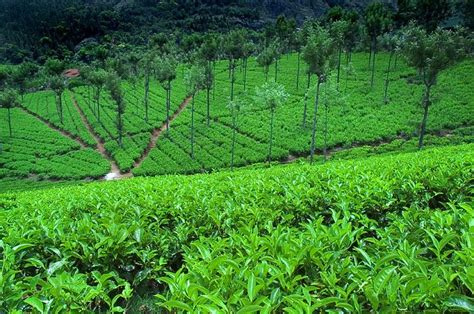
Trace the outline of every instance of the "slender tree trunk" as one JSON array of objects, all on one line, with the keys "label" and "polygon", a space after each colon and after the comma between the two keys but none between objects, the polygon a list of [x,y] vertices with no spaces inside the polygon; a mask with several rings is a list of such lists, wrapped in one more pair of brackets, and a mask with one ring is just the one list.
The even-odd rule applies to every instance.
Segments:
[{"label": "slender tree trunk", "polygon": [[100,97],[101,91],[99,87],[96,92],[96,96],[97,116],[98,122],[100,122]]},{"label": "slender tree trunk", "polygon": [[8,114],[8,120],[9,132],[9,136],[12,137],[12,130],[11,115],[11,108],[9,107],[7,108]]},{"label": "slender tree trunk", "polygon": [[376,51],[376,39],[374,39],[373,42],[373,49],[372,66],[371,83],[371,88],[373,88],[374,82],[375,69]]},{"label": "slender tree trunk", "polygon": [[195,101],[195,94],[193,94],[192,97],[191,116],[191,157],[194,161],[194,119]]},{"label": "slender tree trunk", "polygon": [[234,97],[234,87],[235,75],[234,71],[235,71],[234,67],[232,67],[231,72],[231,101],[233,101]]},{"label": "slender tree trunk", "polygon": [[423,106],[424,110],[423,119],[421,125],[420,135],[419,139],[418,148],[420,151],[423,147],[423,143],[424,137],[426,130],[427,119],[428,115],[428,111],[430,104],[430,93],[431,85],[427,85],[426,87],[425,85],[425,93],[423,101]]},{"label": "slender tree trunk", "polygon": [[337,71],[337,90],[339,90],[340,74],[341,58],[342,52],[342,48],[340,47],[338,52],[338,56]]},{"label": "slender tree trunk", "polygon": [[270,163],[272,158],[272,154],[273,136],[273,131],[274,117],[275,109],[272,108],[271,111],[271,115],[270,132],[270,137],[269,148],[268,163]]},{"label": "slender tree trunk", "polygon": [[62,96],[63,95],[59,94],[57,96],[57,105],[58,114],[60,119],[60,123],[63,124],[64,124],[63,118],[62,101]]},{"label": "slender tree trunk", "polygon": [[300,70],[300,53],[298,50],[297,57],[297,71],[296,84],[296,88],[298,92],[299,86]]},{"label": "slender tree trunk", "polygon": [[315,144],[316,136],[315,138],[316,133],[317,121],[317,117],[319,101],[319,94],[321,81],[321,77],[318,76],[315,105],[312,129],[312,139],[311,144],[310,159],[310,163],[312,164],[314,159],[315,147],[316,142]]},{"label": "slender tree trunk", "polygon": [[215,100],[215,87],[216,83],[215,72],[216,72],[215,67],[216,62],[214,61],[212,61],[213,65],[213,78],[214,76],[213,85],[213,93],[212,91],[213,100]]},{"label": "slender tree trunk", "polygon": [[211,89],[207,88],[207,125],[209,128],[210,124],[210,90]]},{"label": "slender tree trunk", "polygon": [[385,82],[384,99],[384,104],[387,104],[388,102],[388,95],[389,79],[391,64],[392,58],[394,53],[393,50],[390,54],[389,61],[387,69],[387,73]]},{"label": "slender tree trunk", "polygon": [[144,97],[145,111],[145,121],[148,122],[148,118],[149,98],[149,92],[150,78],[150,74],[148,70],[145,76],[145,93]]},{"label": "slender tree trunk", "polygon": [[167,132],[169,132],[170,116],[170,106],[171,88],[171,81],[168,81],[166,92],[167,92],[166,97],[166,116],[167,114],[166,123],[166,128]]},{"label": "slender tree trunk", "polygon": [[351,60],[352,54],[351,49],[349,48],[347,57],[346,62],[346,72],[345,87],[345,91],[347,91],[348,83],[349,72],[349,68]]},{"label": "slender tree trunk", "polygon": [[369,50],[369,60],[368,69],[371,70],[372,60],[372,42],[371,42]]},{"label": "slender tree trunk", "polygon": [[233,172],[234,164],[235,149],[236,133],[237,123],[236,118],[234,113],[232,113],[233,117],[232,123],[233,123],[232,143],[231,152],[231,169]]},{"label": "slender tree trunk", "polygon": [[308,96],[310,85],[310,78],[311,75],[308,71],[307,76],[307,87],[304,99],[304,105],[303,120],[302,127],[305,128],[306,128],[307,110],[307,104]]},{"label": "slender tree trunk", "polygon": [[269,68],[267,67],[265,71],[265,82],[268,82],[268,78]]},{"label": "slender tree trunk", "polygon": [[123,140],[122,142],[123,133],[122,135],[123,130],[123,126],[122,111],[121,107],[122,105],[121,103],[117,103],[118,107],[117,114],[117,124],[119,147],[123,148]]},{"label": "slender tree trunk", "polygon": [[327,149],[328,143],[327,145],[328,139],[328,95],[327,86],[329,83],[330,82],[326,82],[324,85],[324,103],[325,111],[324,130],[324,145],[323,149],[324,161],[328,160],[327,159]]},{"label": "slender tree trunk", "polygon": [[275,82],[277,82],[278,68],[278,60],[275,60]]},{"label": "slender tree trunk", "polygon": [[244,70],[244,91],[246,91],[246,87],[247,75],[247,59],[244,59],[244,66],[243,64]]},{"label": "slender tree trunk", "polygon": [[229,59],[228,68],[228,70],[229,80],[231,77],[232,66],[233,60]]}]

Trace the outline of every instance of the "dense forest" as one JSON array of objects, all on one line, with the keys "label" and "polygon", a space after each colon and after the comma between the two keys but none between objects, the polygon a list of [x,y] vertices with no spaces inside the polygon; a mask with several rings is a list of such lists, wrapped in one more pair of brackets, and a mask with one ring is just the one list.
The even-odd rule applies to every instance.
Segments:
[{"label": "dense forest", "polygon": [[[33,1],[23,0],[0,0],[0,61],[18,63],[26,59],[44,59],[49,56],[68,57],[76,53],[84,44],[97,43],[124,42],[139,45],[147,44],[151,35],[158,32],[174,33],[178,34],[211,31],[225,32],[234,28],[243,27],[258,30],[273,22],[280,15],[295,19],[299,26],[307,18],[323,16],[329,9],[337,6],[362,12],[370,2],[369,0],[348,1],[344,0],[305,0],[291,1],[277,0],[265,1],[243,0],[201,1],[105,0],[37,0]],[[462,12],[472,12],[474,0],[440,1],[393,1],[385,0],[386,4],[398,13],[397,17],[401,24],[414,18],[437,26],[441,18],[447,24],[473,26],[472,15],[463,16]]]}]

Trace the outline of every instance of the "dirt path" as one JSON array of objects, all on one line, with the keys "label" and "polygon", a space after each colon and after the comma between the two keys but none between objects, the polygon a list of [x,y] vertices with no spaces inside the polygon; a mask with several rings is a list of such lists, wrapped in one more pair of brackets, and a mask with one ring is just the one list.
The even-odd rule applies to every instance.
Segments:
[{"label": "dirt path", "polygon": [[76,142],[82,147],[80,148],[85,148],[88,146],[83,140],[78,137],[73,135],[69,132],[57,127],[50,122],[39,115],[23,106],[19,106],[19,108],[23,110],[26,113],[33,116],[45,124],[51,129],[57,132],[58,132],[64,136],[67,137]]},{"label": "dirt path", "polygon": [[[150,152],[156,145],[157,141],[161,135],[166,129],[166,121],[162,126],[153,130],[149,143],[145,149],[142,154],[135,162],[132,169],[140,167],[143,162],[148,156]],[[170,118],[169,123],[170,125],[186,107],[192,99],[191,95],[184,100]]]},{"label": "dirt path", "polygon": [[87,129],[90,134],[95,140],[97,144],[96,150],[107,160],[109,161],[111,169],[109,173],[103,178],[106,180],[112,180],[119,179],[132,176],[130,174],[122,174],[117,164],[113,158],[109,155],[105,148],[103,140],[95,133],[92,127],[86,117],[84,113],[73,96],[71,96],[73,105],[78,112],[82,121],[82,122]]}]

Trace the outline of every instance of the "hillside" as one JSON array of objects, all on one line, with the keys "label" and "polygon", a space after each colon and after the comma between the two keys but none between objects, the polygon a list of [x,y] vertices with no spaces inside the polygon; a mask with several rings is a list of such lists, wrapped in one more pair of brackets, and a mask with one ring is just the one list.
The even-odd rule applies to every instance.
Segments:
[{"label": "hillside", "polygon": [[[53,91],[44,91],[26,94],[20,107],[12,110],[12,137],[7,128],[0,129],[2,152],[0,156],[0,191],[37,184],[42,185],[59,180],[77,181],[102,178],[111,171],[127,176],[209,172],[230,167],[233,131],[236,136],[234,165],[240,167],[264,161],[268,158],[270,111],[255,99],[256,88],[265,83],[265,71],[250,57],[247,72],[240,66],[235,70],[236,77],[234,90],[236,97],[245,104],[234,127],[231,112],[227,106],[230,88],[226,61],[217,61],[215,86],[210,92],[210,122],[207,126],[207,96],[204,90],[195,97],[194,119],[190,119],[194,103],[189,99],[186,103],[187,91],[184,81],[185,69],[182,65],[177,71],[177,80],[173,82],[170,111],[175,114],[168,133],[164,129],[166,118],[165,91],[156,80],[151,80],[149,119],[145,122],[144,80],[123,83],[125,101],[123,146],[118,145],[115,106],[109,95],[103,93],[98,116],[92,87],[81,86],[63,93],[64,123],[60,121]],[[383,53],[379,54],[374,89],[368,87],[369,71],[366,64],[367,54],[354,54],[351,67],[344,68],[338,92],[335,73],[323,89],[323,109],[318,112],[318,119],[321,123],[316,136],[316,149],[321,154],[326,146],[331,152],[359,147],[359,155],[364,146],[391,145],[391,151],[415,150],[419,124],[422,114],[419,102],[423,87],[413,80],[415,72],[401,60],[391,68],[391,81],[388,104],[383,104],[385,73],[389,55]],[[434,91],[436,102],[430,112],[427,145],[438,145],[472,142],[474,110],[474,82],[466,79],[474,69],[474,62],[469,59],[443,72]],[[307,99],[305,97],[306,75],[300,70],[298,89],[295,83],[298,71],[296,53],[280,58],[278,80],[290,94],[288,100],[276,110],[272,159],[282,162],[309,155],[311,140],[311,126],[315,91],[313,78]],[[7,125],[7,110],[0,110],[0,124]],[[194,128],[194,158],[191,157],[191,122]],[[269,74],[274,77],[274,66]]]},{"label": "hillside", "polygon": [[328,163],[320,166],[295,165],[203,175],[135,179],[4,195],[0,197],[1,288],[0,311],[23,309],[70,311],[77,309],[100,311],[109,308],[145,313],[163,310],[197,312],[273,311],[294,313],[321,309],[354,312],[407,310],[411,311],[469,309],[474,286],[472,272],[474,261],[471,244],[473,211],[471,182],[474,171],[474,148],[473,144],[398,155]]}]

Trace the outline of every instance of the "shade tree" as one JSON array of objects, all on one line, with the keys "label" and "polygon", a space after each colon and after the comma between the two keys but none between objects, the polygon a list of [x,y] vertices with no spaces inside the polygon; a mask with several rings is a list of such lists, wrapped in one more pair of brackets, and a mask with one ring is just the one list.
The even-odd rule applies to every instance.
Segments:
[{"label": "shade tree", "polygon": [[303,50],[303,60],[307,63],[309,72],[317,76],[316,88],[316,95],[314,109],[314,115],[313,120],[311,140],[310,160],[312,164],[314,158],[316,134],[317,120],[319,101],[321,83],[325,82],[330,60],[334,47],[331,37],[328,31],[320,26],[316,26],[310,36],[306,45]]},{"label": "shade tree", "polygon": [[426,130],[429,109],[431,106],[431,88],[435,85],[440,72],[452,65],[464,55],[464,50],[463,41],[459,34],[453,31],[438,29],[430,34],[422,27],[411,24],[403,30],[403,34],[404,40],[402,44],[402,52],[408,64],[416,68],[421,75],[424,86],[424,91],[421,104],[423,109],[423,117],[420,126],[418,148],[422,150],[424,137]]},{"label": "shade tree", "polygon": [[11,109],[19,105],[18,98],[18,92],[12,88],[8,88],[0,92],[0,108],[1,108],[7,109],[7,114],[8,120],[7,118],[8,123],[9,135],[11,138],[13,135],[12,128]]},{"label": "shade tree", "polygon": [[191,114],[191,127],[190,132],[191,130],[190,140],[191,146],[190,157],[194,160],[195,155],[194,154],[194,123],[195,103],[195,99],[196,95],[200,90],[204,88],[205,84],[205,70],[202,66],[194,65],[186,72],[185,77],[186,86],[188,87],[188,95],[192,97]]},{"label": "shade tree", "polygon": [[389,30],[392,25],[392,14],[386,5],[380,2],[373,2],[366,8],[364,17],[365,19],[365,26],[370,42],[369,65],[371,72],[370,86],[372,88],[374,84],[375,70],[375,65],[377,49],[377,38],[381,35]]},{"label": "shade tree", "polygon": [[274,121],[276,109],[284,103],[288,97],[288,95],[285,90],[284,86],[279,84],[275,82],[268,82],[256,90],[255,101],[261,104],[267,108],[270,112],[270,123],[269,142],[269,146],[268,161],[270,164],[272,157],[273,136],[274,130]]}]

